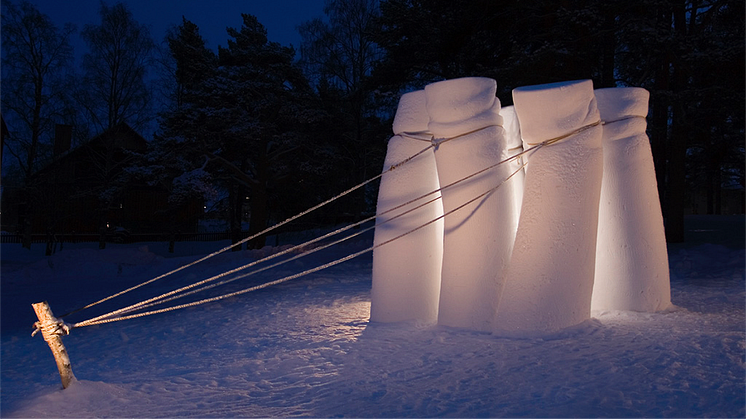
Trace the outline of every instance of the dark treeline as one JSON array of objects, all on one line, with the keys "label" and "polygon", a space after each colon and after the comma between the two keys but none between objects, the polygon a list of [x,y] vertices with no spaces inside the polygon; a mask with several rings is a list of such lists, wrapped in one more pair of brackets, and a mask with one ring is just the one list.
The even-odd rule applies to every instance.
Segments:
[{"label": "dark treeline", "polygon": [[[186,17],[157,46],[144,27],[137,23],[124,5],[102,6],[100,24],[86,26],[81,33],[89,48],[80,71],[71,68],[70,27],[59,28],[28,3],[3,3],[3,70],[2,113],[9,130],[3,181],[32,188],[33,173],[52,158],[52,128],[56,122],[74,125],[80,141],[124,121],[137,130],[158,124],[147,153],[127,161],[129,166],[97,191],[104,208],[125,182],[138,179],[167,190],[174,206],[192,199],[213,203],[230,227],[235,242],[241,238],[241,223],[248,221],[251,235],[381,172],[391,121],[400,94],[439,80],[469,76],[494,77],[502,105],[512,104],[511,92],[514,87],[577,79],[592,79],[596,87],[641,86],[652,92],[648,124],[669,242],[684,240],[683,214],[692,208],[698,190],[704,191],[706,206],[701,212],[721,213],[724,190],[744,191],[744,3],[739,0],[590,0],[568,1],[528,0],[327,0],[323,16],[298,26],[302,41],[299,50],[270,41],[263,25],[252,14],[244,14],[241,28],[227,28],[227,48],[208,49],[198,27]],[[325,223],[356,219],[375,210],[376,188],[374,184],[314,216]],[[38,40],[39,48],[24,48],[30,35]],[[251,248],[264,246],[264,237],[248,243]],[[126,34],[118,43],[110,43],[113,34]]]}]

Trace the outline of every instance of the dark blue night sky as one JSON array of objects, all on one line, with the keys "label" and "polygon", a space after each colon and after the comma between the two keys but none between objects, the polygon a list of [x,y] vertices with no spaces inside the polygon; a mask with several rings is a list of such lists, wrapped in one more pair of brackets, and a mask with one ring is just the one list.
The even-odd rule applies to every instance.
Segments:
[{"label": "dark blue night sky", "polygon": [[[153,39],[157,42],[163,41],[167,28],[181,23],[182,16],[198,25],[201,33],[210,48],[217,49],[218,45],[227,46],[226,27],[239,28],[242,22],[240,13],[247,13],[257,16],[258,20],[267,28],[269,40],[286,46],[291,44],[298,50],[300,38],[296,28],[300,23],[323,15],[324,0],[246,0],[242,1],[228,0],[123,0],[137,21],[149,25]],[[30,0],[42,13],[46,14],[60,26],[68,22],[76,25],[79,33],[86,24],[98,24],[100,20],[99,16],[100,0],[73,0],[69,1],[49,0]],[[85,46],[76,34],[73,40],[76,56],[81,56],[85,51]],[[106,5],[114,5],[116,1],[106,1]]]}]

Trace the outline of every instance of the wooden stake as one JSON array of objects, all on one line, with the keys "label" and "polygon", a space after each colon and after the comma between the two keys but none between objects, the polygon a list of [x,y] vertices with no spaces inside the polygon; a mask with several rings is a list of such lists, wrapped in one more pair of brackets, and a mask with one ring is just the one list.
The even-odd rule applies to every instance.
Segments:
[{"label": "wooden stake", "polygon": [[62,342],[62,335],[68,334],[68,330],[61,328],[60,323],[54,316],[47,302],[31,304],[39,320],[36,326],[42,332],[42,336],[49,346],[54,356],[62,382],[63,388],[67,388],[71,383],[77,381],[72,370],[70,360],[67,352]]}]

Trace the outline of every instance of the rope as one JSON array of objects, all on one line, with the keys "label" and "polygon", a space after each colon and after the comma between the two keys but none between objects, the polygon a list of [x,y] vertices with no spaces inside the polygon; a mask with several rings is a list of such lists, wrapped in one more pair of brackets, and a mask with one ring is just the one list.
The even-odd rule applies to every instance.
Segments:
[{"label": "rope", "polygon": [[[343,242],[431,203],[441,198],[439,196],[374,226],[354,234],[288,259],[230,279],[175,296],[180,293],[279,256],[337,234],[407,205],[478,175],[508,161],[516,159],[543,146],[554,144],[566,138],[607,122],[597,121],[567,134],[540,142],[523,151],[445,186],[428,193],[374,216],[289,249],[202,281],[91,319],[74,324],[72,327],[80,327],[123,320],[175,310],[222,299],[260,289],[319,271],[351,259],[420,229],[458,210],[484,196],[491,193],[525,167],[527,163],[523,163],[519,168],[494,188],[470,200],[458,207],[408,232],[367,249],[318,267],[293,275],[233,293],[201,300],[195,302],[133,315],[110,318],[116,315],[150,307],[250,276]],[[449,138],[437,139],[432,137],[430,146],[394,165],[380,174],[360,184],[355,186],[332,198],[259,233],[255,237],[302,216],[381,177],[386,173],[412,160],[432,148],[437,148],[439,144],[482,130],[490,126],[486,126],[481,128]],[[251,239],[251,237],[182,267],[90,305],[94,305],[135,289],[195,264]],[[425,132],[403,133],[407,136],[421,135]],[[631,117],[625,117],[608,123],[617,122]]]},{"label": "rope", "polygon": [[[442,198],[438,196],[405,211],[385,221],[346,237],[327,244],[291,258],[227,280],[187,292],[183,292],[220,278],[293,251],[345,231],[381,216],[400,209],[428,196],[454,186],[509,161],[518,159],[524,154],[529,152],[539,146],[529,149],[505,159],[444,186],[403,203],[381,213],[337,230],[320,237],[295,246],[278,253],[207,279],[132,305],[82,322],[76,323],[75,327],[97,324],[100,320],[133,311],[150,307],[180,298],[244,278],[311,254],[355,237],[425,206]],[[517,171],[512,173],[508,179],[525,166],[524,163]]]},{"label": "rope", "polygon": [[201,300],[161,309],[120,317],[86,321],[74,324],[73,328],[103,324],[154,315],[217,301],[255,291],[285,282],[313,273],[320,271],[347,261],[413,233],[459,210],[482,198],[490,195],[502,185],[524,168],[521,166],[505,179],[489,190],[471,199],[457,207],[413,229],[380,243],[317,267],[309,269],[299,273],[245,289]]},{"label": "rope", "polygon": [[539,143],[526,143],[532,146],[542,144],[550,145],[560,141],[569,137],[583,132],[592,128],[603,124],[603,121],[599,120],[597,121],[581,127],[568,133],[543,141]]},{"label": "rope", "polygon": [[66,323],[62,321],[55,318],[51,318],[44,322],[38,321],[34,323],[34,330],[31,335],[33,338],[38,332],[42,332],[43,335],[55,335],[64,336],[69,334],[72,327]]},{"label": "rope", "polygon": [[638,115],[630,115],[622,117],[621,117],[615,120],[607,121],[602,121],[602,125],[606,125],[631,119],[638,118],[647,119],[646,116]]},{"label": "rope", "polygon": [[[261,259],[201,281],[161,295],[97,317],[77,324],[82,325],[120,314],[150,307],[180,298],[241,279],[270,269],[325,249],[360,235],[377,227],[432,203],[442,198],[439,196],[433,199],[429,200],[374,226],[363,229],[353,234],[307,251],[303,253],[282,261],[261,268],[242,275],[196,289],[188,292],[183,292],[247,268],[291,252],[363,224],[377,217],[373,216],[306,242]],[[427,194],[391,209],[391,211],[398,209],[437,191]]]},{"label": "rope", "polygon": [[646,119],[646,116],[634,115],[629,115],[614,120],[608,121],[599,120],[597,121],[581,127],[575,130],[557,137],[552,138],[538,143],[526,143],[532,146],[541,144],[550,145],[574,135],[581,133],[587,130],[597,126],[602,125],[601,126],[623,121],[636,118],[641,118]]},{"label": "rope", "polygon": [[421,131],[407,131],[396,134],[395,135],[415,140],[426,142],[432,142],[433,135],[427,130]]},{"label": "rope", "polygon": [[[283,221],[265,229],[234,244],[232,244],[192,262],[179,267],[161,275],[139,284],[64,314],[59,317],[62,318],[84,310],[112,299],[171,275],[208,259],[224,252],[234,247],[239,246],[255,238],[265,234],[314,211],[380,178],[387,173],[413,160],[431,149],[436,149],[442,143],[468,135],[496,125],[488,125],[453,137],[440,139],[430,138],[431,144],[413,155],[391,166],[381,173],[330,198],[300,213],[290,217]],[[398,135],[404,135],[410,138],[416,138],[417,135],[433,135],[425,131],[407,132]],[[420,139],[424,141],[428,140]]]},{"label": "rope", "polygon": [[314,211],[368,184],[378,179],[388,172],[392,171],[434,147],[430,145],[414,155],[392,166],[388,169],[379,174],[332,197],[300,213],[290,217],[283,221],[265,229],[238,242],[207,255],[197,260],[179,267],[173,270],[109,296],[67,313],[59,317],[62,318],[89,308],[107,301],[171,275],[208,259],[224,252],[236,246],[239,246],[255,238],[265,234]]},{"label": "rope", "polygon": [[283,261],[240,276],[176,296],[173,295],[199,286],[282,255],[286,254],[342,232],[412,204],[426,197],[442,191],[472,178],[509,161],[520,158],[524,154],[533,150],[528,149],[471,174],[444,186],[403,203],[383,212],[332,232],[264,258],[204,280],[163,294],[118,310],[113,311],[75,325],[84,326],[102,319],[160,304],[198,292],[241,279],[324,249],[347,240],[414,211],[440,199],[439,196],[418,205],[385,221],[354,234]]}]

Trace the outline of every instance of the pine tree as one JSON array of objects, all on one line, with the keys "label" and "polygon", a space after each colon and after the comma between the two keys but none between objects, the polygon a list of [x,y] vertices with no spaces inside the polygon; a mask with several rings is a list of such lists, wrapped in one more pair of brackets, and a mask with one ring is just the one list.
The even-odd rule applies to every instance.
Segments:
[{"label": "pine tree", "polygon": [[[318,93],[322,98],[330,120],[329,145],[335,148],[337,156],[336,172],[346,174],[345,178],[360,182],[381,170],[385,141],[390,135],[390,130],[383,122],[383,113],[377,102],[378,87],[371,77],[374,66],[382,58],[382,51],[375,41],[374,35],[378,30],[378,8],[376,0],[328,0],[324,9],[328,22],[319,18],[306,22],[298,27],[302,38],[301,63],[308,78],[314,81]],[[357,219],[370,208],[371,197],[362,190],[354,197],[355,201],[349,210]]]},{"label": "pine tree", "polygon": [[176,84],[174,95],[176,106],[180,106],[186,102],[193,99],[189,97],[202,82],[213,75],[217,62],[217,58],[213,51],[207,48],[204,40],[200,34],[197,25],[183,17],[181,25],[176,29],[176,33],[167,36],[166,41],[175,64],[175,72],[174,77]]},{"label": "pine tree", "polygon": [[65,25],[62,29],[55,26],[49,17],[39,12],[31,3],[24,1],[19,6],[7,1],[2,4],[3,9],[2,18],[2,106],[3,128],[9,127],[7,138],[2,147],[17,165],[20,174],[18,182],[22,188],[21,228],[24,232],[23,246],[31,248],[31,210],[33,206],[43,205],[45,198],[34,191],[33,176],[52,156],[55,123],[60,122],[66,112],[67,87],[65,78],[73,59],[70,38],[75,31],[73,25]]},{"label": "pine tree", "polygon": [[[161,126],[163,134],[160,140],[171,147],[182,162],[188,162],[201,173],[192,179],[204,181],[208,172],[212,181],[228,192],[227,212],[233,243],[241,239],[241,222],[245,218],[244,207],[248,200],[250,220],[249,235],[265,229],[270,218],[271,204],[277,190],[290,180],[297,165],[293,164],[302,148],[304,120],[308,119],[309,111],[301,105],[308,92],[307,82],[300,71],[293,63],[294,50],[267,40],[266,30],[253,15],[244,14],[241,29],[228,28],[228,48],[219,48],[216,61],[205,49],[204,43],[197,33],[196,26],[185,20],[179,31],[179,37],[168,41],[177,63],[177,76],[181,91],[182,102],[177,108],[163,115]],[[260,237],[250,243],[249,247],[262,247],[266,238]]]},{"label": "pine tree", "polygon": [[79,102],[100,130],[111,129],[124,121],[137,130],[144,128],[151,118],[149,110],[150,92],[146,82],[146,76],[149,66],[154,45],[147,26],[137,22],[124,4],[118,3],[110,7],[102,2],[100,12],[101,21],[99,25],[86,25],[81,34],[90,50],[83,58],[83,84],[85,88],[78,90]]}]

